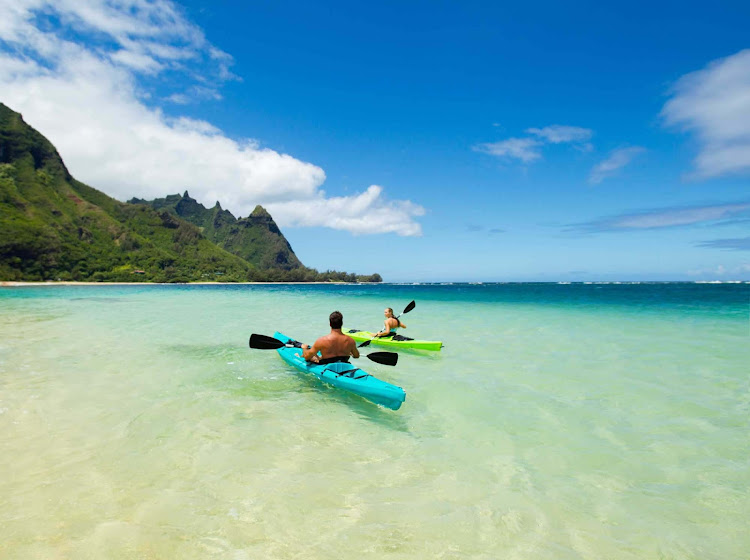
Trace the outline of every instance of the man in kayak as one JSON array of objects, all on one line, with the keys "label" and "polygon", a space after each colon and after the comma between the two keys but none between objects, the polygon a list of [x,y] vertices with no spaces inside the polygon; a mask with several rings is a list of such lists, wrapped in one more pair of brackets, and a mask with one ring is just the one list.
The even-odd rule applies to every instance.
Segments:
[{"label": "man in kayak", "polygon": [[374,335],[376,337],[391,337],[396,334],[397,328],[406,328],[406,325],[401,322],[398,317],[394,317],[392,308],[386,308],[384,311],[385,320],[384,321],[384,329]]},{"label": "man in kayak", "polygon": [[[312,346],[302,344],[303,356],[306,360],[322,364],[337,362],[348,362],[350,357],[359,358],[360,356],[355,340],[342,333],[343,319],[343,315],[338,311],[333,311],[329,317],[329,322],[331,329],[330,334],[318,338]],[[321,357],[316,356],[319,351],[321,353]]]}]

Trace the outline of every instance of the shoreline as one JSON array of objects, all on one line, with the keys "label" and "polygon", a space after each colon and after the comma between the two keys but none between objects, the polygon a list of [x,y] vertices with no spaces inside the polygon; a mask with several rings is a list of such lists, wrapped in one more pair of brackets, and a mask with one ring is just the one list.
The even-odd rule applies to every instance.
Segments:
[{"label": "shoreline", "polygon": [[750,284],[750,280],[701,280],[691,281],[687,280],[655,281],[644,280],[644,281],[534,281],[524,282],[520,281],[454,282],[449,281],[441,282],[198,282],[176,283],[138,282],[97,282],[75,281],[0,281],[0,288],[27,287],[82,286],[179,286],[202,285],[229,286],[246,285],[348,285],[371,286],[398,285],[490,285],[501,284],[509,285],[518,284],[597,285],[631,285],[654,284]]},{"label": "shoreline", "polygon": [[179,283],[137,282],[96,282],[74,281],[41,281],[37,282],[27,281],[0,281],[0,287],[25,287],[48,286],[156,286],[197,285],[262,285],[285,284],[297,284],[304,285],[323,284],[327,285],[334,284],[350,284],[375,285],[383,283],[361,283],[339,282],[197,282]]}]

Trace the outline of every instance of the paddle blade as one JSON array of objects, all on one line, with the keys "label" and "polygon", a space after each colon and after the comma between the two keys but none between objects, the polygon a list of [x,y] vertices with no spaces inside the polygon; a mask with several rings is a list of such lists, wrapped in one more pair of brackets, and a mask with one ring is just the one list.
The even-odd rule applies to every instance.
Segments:
[{"label": "paddle blade", "polygon": [[259,349],[276,349],[281,348],[285,346],[285,344],[279,340],[275,338],[259,334],[252,334],[249,340],[249,344],[250,348]]},{"label": "paddle blade", "polygon": [[372,339],[368,339],[370,340],[365,341],[358,345],[359,348],[365,347],[370,345],[372,341]]},{"label": "paddle blade", "polygon": [[402,315],[408,313],[415,308],[416,304],[416,303],[413,299],[406,307],[402,313]]},{"label": "paddle blade", "polygon": [[371,360],[384,365],[395,366],[398,360],[398,354],[393,352],[372,352],[374,353],[367,354],[366,357]]}]

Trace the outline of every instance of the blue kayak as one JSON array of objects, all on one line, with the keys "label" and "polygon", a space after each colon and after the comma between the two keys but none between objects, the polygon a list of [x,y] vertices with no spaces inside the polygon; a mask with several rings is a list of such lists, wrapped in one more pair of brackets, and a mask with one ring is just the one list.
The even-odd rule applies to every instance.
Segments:
[{"label": "blue kayak", "polygon": [[302,372],[313,375],[319,380],[338,388],[351,392],[379,405],[395,410],[399,409],[401,405],[405,400],[406,393],[402,388],[383,381],[369,374],[353,364],[340,362],[322,365],[308,362],[302,357],[302,350],[293,344],[297,341],[281,333],[277,332],[272,336],[287,345],[277,350],[282,359]]}]

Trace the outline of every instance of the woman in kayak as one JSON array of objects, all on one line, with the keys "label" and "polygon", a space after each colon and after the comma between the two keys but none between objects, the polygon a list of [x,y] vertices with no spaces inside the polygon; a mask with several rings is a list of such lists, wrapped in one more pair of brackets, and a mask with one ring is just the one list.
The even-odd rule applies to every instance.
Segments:
[{"label": "woman in kayak", "polygon": [[374,335],[376,337],[391,337],[395,335],[398,328],[406,328],[406,325],[401,322],[398,317],[394,317],[393,313],[393,309],[389,307],[384,310],[385,321],[384,322],[384,329]]},{"label": "woman in kayak", "polygon": [[[342,333],[343,319],[343,315],[338,311],[333,311],[329,317],[329,323],[332,331],[327,335],[318,338],[312,346],[302,344],[303,356],[306,360],[321,364],[337,362],[348,362],[350,357],[359,358],[360,355],[355,340]],[[316,353],[321,352],[320,358]]]}]

